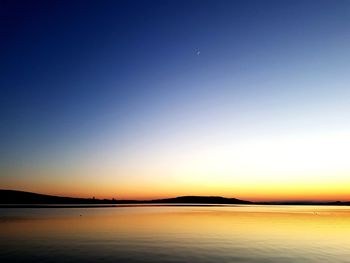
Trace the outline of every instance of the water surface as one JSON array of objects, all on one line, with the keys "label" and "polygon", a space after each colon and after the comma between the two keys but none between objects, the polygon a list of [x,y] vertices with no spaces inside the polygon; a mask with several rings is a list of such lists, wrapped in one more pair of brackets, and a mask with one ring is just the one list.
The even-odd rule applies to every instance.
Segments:
[{"label": "water surface", "polygon": [[350,207],[312,206],[267,206],[245,205],[243,206],[158,206],[91,208],[0,208],[0,262],[350,262]]}]

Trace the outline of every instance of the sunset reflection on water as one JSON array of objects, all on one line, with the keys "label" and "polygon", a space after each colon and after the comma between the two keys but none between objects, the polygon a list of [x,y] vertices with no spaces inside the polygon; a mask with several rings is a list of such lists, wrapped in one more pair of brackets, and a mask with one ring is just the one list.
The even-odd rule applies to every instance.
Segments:
[{"label": "sunset reflection on water", "polygon": [[91,208],[2,209],[0,219],[1,248],[0,257],[2,262],[14,261],[71,262],[94,262],[102,260],[108,262],[252,262],[349,262],[350,254],[350,209],[346,207],[304,206],[259,206],[207,207],[203,206],[189,207],[172,206],[168,207],[156,206],[139,207]]}]

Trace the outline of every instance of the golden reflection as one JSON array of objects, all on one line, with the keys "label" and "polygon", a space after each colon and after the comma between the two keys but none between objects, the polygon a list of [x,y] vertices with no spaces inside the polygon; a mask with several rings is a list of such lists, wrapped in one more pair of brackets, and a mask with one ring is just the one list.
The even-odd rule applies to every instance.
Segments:
[{"label": "golden reflection", "polygon": [[350,209],[341,207],[315,207],[311,206],[303,207],[253,206],[240,206],[236,207],[132,207],[110,208],[97,208],[98,212],[93,212],[96,208],[86,209],[67,216],[49,217],[31,217],[27,218],[17,217],[1,220],[1,235],[10,237],[19,236],[39,236],[43,234],[48,235],[61,236],[75,234],[97,234],[101,235],[120,234],[130,236],[151,233],[155,235],[176,235],[182,233],[194,237],[199,235],[216,236],[235,239],[241,237],[252,240],[260,238],[284,238],[295,242],[319,240],[326,236],[328,242],[330,237],[335,240],[346,240],[350,242]]},{"label": "golden reflection", "polygon": [[177,262],[187,261],[198,262],[211,258],[213,262],[233,261],[246,262],[259,262],[263,259],[273,262],[330,262],[344,262],[344,258],[350,258],[350,209],[345,207],[281,206],[256,206],[212,207],[201,206],[193,207],[166,206],[158,207],[142,207],[95,208],[79,209],[72,208],[64,209],[44,209],[22,210],[22,215],[0,216],[1,247],[10,255],[21,255],[25,250],[35,258],[36,251],[45,247],[44,257],[79,257],[81,263],[92,258],[98,261],[108,258],[110,262],[124,261],[131,262],[138,262],[147,258],[148,262],[159,260],[166,262],[172,259]]}]

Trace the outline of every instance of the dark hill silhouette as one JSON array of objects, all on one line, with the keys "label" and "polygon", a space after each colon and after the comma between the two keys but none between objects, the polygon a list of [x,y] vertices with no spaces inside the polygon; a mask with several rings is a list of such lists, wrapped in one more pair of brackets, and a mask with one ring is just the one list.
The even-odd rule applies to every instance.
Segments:
[{"label": "dark hill silhouette", "polygon": [[252,202],[238,199],[234,198],[228,198],[217,196],[181,196],[179,197],[171,198],[155,200],[150,201],[150,202],[157,203],[194,203],[219,204],[252,204]]},{"label": "dark hill silhouette", "polygon": [[182,196],[173,198],[150,200],[124,200],[106,199],[84,198],[79,198],[55,196],[14,190],[0,190],[0,203],[5,207],[11,207],[7,205],[14,205],[14,207],[20,207],[17,205],[23,205],[23,207],[29,207],[31,204],[38,208],[41,204],[46,206],[42,207],[48,207],[47,205],[69,205],[69,207],[75,207],[73,205],[83,205],[85,204],[90,206],[103,204],[108,206],[112,206],[120,204],[198,204],[252,204],[275,205],[350,205],[350,202],[342,202],[338,201],[334,202],[301,201],[269,202],[253,202],[232,198],[228,198],[217,196]]},{"label": "dark hill silhouette", "polygon": [[0,190],[0,203],[3,204],[93,204],[110,203],[115,202],[112,200],[105,199],[83,198],[63,197],[40,194],[22,191],[12,190]]},{"label": "dark hill silhouette", "polygon": [[189,204],[187,203],[208,204],[248,204],[252,202],[237,199],[233,198],[227,198],[216,196],[184,196],[172,198],[165,199],[149,200],[124,200],[84,198],[80,198],[64,197],[47,195],[28,192],[13,190],[0,190],[0,204],[124,204],[161,203],[168,203],[173,204],[178,203]]}]

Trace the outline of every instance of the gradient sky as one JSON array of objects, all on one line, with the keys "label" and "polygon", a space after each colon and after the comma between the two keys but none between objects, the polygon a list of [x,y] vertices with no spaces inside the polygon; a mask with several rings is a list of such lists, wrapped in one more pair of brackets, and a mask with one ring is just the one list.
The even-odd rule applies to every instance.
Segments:
[{"label": "gradient sky", "polygon": [[350,200],[350,1],[250,1],[2,1],[0,3],[0,67],[1,106],[0,147],[0,188],[24,190],[50,194],[90,197],[107,197],[144,199],[182,195],[217,195],[253,200]]}]

